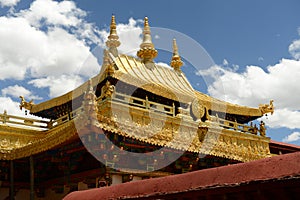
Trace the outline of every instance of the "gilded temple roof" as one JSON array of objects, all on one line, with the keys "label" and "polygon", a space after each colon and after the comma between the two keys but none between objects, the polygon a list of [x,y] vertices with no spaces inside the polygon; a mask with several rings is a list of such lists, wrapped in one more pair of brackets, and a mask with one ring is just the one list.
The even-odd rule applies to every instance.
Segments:
[{"label": "gilded temple roof", "polygon": [[[0,115],[0,159],[15,159],[38,153],[52,148],[77,136],[78,128],[73,123],[79,121],[80,126],[86,123],[116,134],[154,145],[167,147],[180,150],[209,154],[244,161],[256,159],[269,156],[268,144],[269,139],[252,131],[253,127],[242,124],[262,116],[265,112],[274,112],[273,101],[268,105],[261,105],[258,109],[229,103],[212,97],[194,89],[181,69],[183,63],[179,55],[176,40],[173,40],[173,56],[170,63],[171,67],[166,67],[156,63],[152,60],[157,56],[157,51],[152,43],[148,19],[145,18],[143,40],[136,57],[117,53],[117,48],[120,44],[115,28],[115,21],[113,16],[110,34],[106,44],[109,50],[104,50],[104,56],[101,70],[97,75],[73,90],[63,95],[38,104],[27,102],[22,98],[20,108],[29,109],[31,114],[50,119],[49,121],[41,121],[10,116],[6,114]],[[146,91],[150,95],[162,97],[174,103],[166,105],[162,102],[156,102],[152,99],[138,97],[125,94],[118,90],[119,83]],[[201,138],[205,138],[207,133],[209,141],[213,140],[214,135],[219,138],[215,148],[209,149],[202,144]],[[237,117],[245,117],[246,120],[218,119],[218,115],[212,117],[213,112],[225,113]],[[115,95],[102,99],[105,84],[113,88]],[[85,115],[83,109],[85,104],[88,108],[92,105],[97,112],[92,114],[94,121],[90,119],[90,115]],[[20,124],[26,126],[32,127],[39,123],[46,125],[39,130],[11,126],[11,124]],[[166,119],[165,126],[153,137],[149,137],[155,129],[159,128],[155,124],[162,124],[162,119]],[[125,114],[130,106],[133,121],[127,121],[131,118]],[[95,102],[85,102],[92,93]],[[150,112],[154,123],[142,124],[142,122],[149,121]],[[77,107],[73,107],[72,102],[79,100]],[[112,104],[117,111],[113,115],[111,110]],[[186,140],[192,141],[190,146],[185,146]],[[187,108],[179,107],[179,103],[186,104]],[[10,121],[13,117],[23,122]],[[111,86],[109,80],[116,80]],[[209,115],[202,121],[204,114]],[[95,95],[101,89],[101,95]],[[141,103],[136,106],[134,100]],[[176,135],[175,142],[170,143]],[[213,127],[207,132],[209,126]],[[203,113],[198,115],[197,111]],[[226,148],[228,152],[222,151]]]},{"label": "gilded temple roof", "polygon": [[[143,36],[143,40],[137,53],[137,57],[121,54],[119,54],[117,49],[120,44],[119,38],[116,31],[115,17],[113,15],[110,28],[110,34],[106,43],[108,49],[104,50],[103,63],[99,74],[91,79],[92,86],[97,89],[97,85],[109,77],[115,78],[119,81],[144,90],[148,92],[180,103],[191,104],[196,101],[210,111],[236,115],[234,118],[244,123],[262,116],[265,112],[273,112],[273,105],[263,105],[257,108],[252,108],[229,103],[212,97],[202,93],[194,89],[184,74],[181,70],[182,63],[179,53],[177,44],[175,38],[173,41],[173,56],[170,63],[170,67],[161,66],[153,61],[158,52],[155,48],[151,38],[151,33],[148,18],[145,18]],[[57,118],[63,114],[57,114],[60,110],[69,109],[68,112],[72,109],[72,100],[82,96],[88,84],[86,81],[84,84],[66,94],[38,104],[30,104],[30,113],[36,115],[47,118]],[[246,119],[242,120],[236,116],[242,116]],[[118,89],[116,84],[116,91]]]},{"label": "gilded temple roof", "polygon": [[[126,55],[119,55],[114,58],[114,63],[118,69],[111,76],[123,82],[145,90],[157,95],[173,100],[186,103],[191,103],[195,98],[208,109],[231,114],[260,117],[264,114],[260,108],[255,108],[233,104],[214,98],[208,95],[195,90],[190,83],[183,72],[179,72],[167,67],[154,63],[152,69],[147,68],[145,64],[140,59]],[[57,106],[60,106],[69,102],[78,97],[83,95],[88,85],[88,81],[77,88],[63,95],[38,104],[33,104],[30,113],[39,115],[39,113]],[[106,77],[104,69],[96,76],[91,79],[93,87],[96,87],[98,83]]]}]

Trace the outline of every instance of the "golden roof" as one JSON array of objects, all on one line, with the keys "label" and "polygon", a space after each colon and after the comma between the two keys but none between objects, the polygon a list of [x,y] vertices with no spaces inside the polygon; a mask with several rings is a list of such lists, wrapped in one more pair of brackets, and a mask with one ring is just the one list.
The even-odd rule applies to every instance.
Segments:
[{"label": "golden roof", "polygon": [[35,130],[30,128],[20,127],[16,127],[9,125],[4,124],[0,124],[0,160],[12,160],[30,156],[50,149],[58,145],[70,140],[72,138],[77,137],[77,133],[73,121],[68,121],[62,126],[58,126],[52,129],[48,130]]},{"label": "golden roof", "polygon": [[[253,108],[230,103],[217,99],[193,89],[193,88],[186,77],[182,72],[178,73],[176,70],[154,63],[153,69],[149,69],[141,60],[131,56],[124,55],[120,55],[114,58],[114,62],[118,69],[111,76],[123,82],[143,89],[157,95],[176,101],[187,103],[191,103],[195,99],[202,103],[208,110],[232,114],[259,117],[264,114],[260,108]],[[88,81],[77,88],[63,95],[38,104],[33,104],[30,113],[34,114],[51,108],[65,104],[82,95],[86,90],[88,83]],[[101,73],[91,79],[92,85],[94,87],[105,78],[105,70],[102,68]]]},{"label": "golden roof", "polygon": [[[184,110],[176,111],[174,106],[166,105],[156,102],[150,102],[155,106],[150,108],[148,99],[141,99],[129,96],[143,103],[141,107],[131,107],[132,113],[137,121],[128,122],[129,117],[124,113],[125,107],[131,105],[110,99],[103,101],[99,98],[93,106],[98,108],[97,114],[93,118],[99,120],[92,125],[107,131],[154,145],[165,146],[170,148],[219,156],[244,161],[252,160],[269,156],[268,142],[270,138],[253,135],[248,126],[231,121],[224,120],[220,123],[207,118],[207,123],[192,118],[189,111]],[[97,98],[80,98],[85,94],[94,95],[93,88],[99,89],[104,80],[110,87],[110,83],[105,79],[109,78],[119,80],[113,88],[118,95],[127,98],[126,94],[121,94],[118,90],[118,84],[122,83],[142,89],[150,93],[190,106],[193,114],[200,119],[197,113],[209,110],[234,115],[257,118],[268,112],[274,112],[273,101],[268,105],[262,105],[258,108],[252,108],[238,105],[219,100],[197,91],[193,88],[184,74],[179,68],[181,64],[176,43],[174,40],[174,52],[173,60],[179,63],[172,63],[173,67],[166,67],[152,62],[156,51],[151,41],[150,30],[147,18],[145,22],[144,39],[139,52],[140,58],[119,54],[117,50],[119,43],[116,31],[115,20],[112,16],[111,32],[107,45],[109,49],[104,51],[104,56],[102,68],[99,74],[75,89],[63,95],[38,104],[29,103],[22,99],[21,107],[29,109],[31,114],[47,117],[47,111],[51,110],[56,113],[56,108],[69,104],[75,99],[92,100]],[[22,127],[17,128],[7,124],[7,119],[13,116],[0,115],[0,159],[15,159],[38,153],[52,148],[77,136],[78,127],[75,128],[74,121],[79,120],[81,126],[92,123],[90,118],[85,118],[81,110],[84,105],[91,107],[89,103],[81,103],[78,113],[74,109],[64,116],[61,112],[54,120],[46,123],[44,130],[35,130]],[[149,112],[152,112],[156,105],[158,113],[152,115],[152,121],[156,120],[158,124],[162,124],[161,120],[166,118],[161,116],[161,111],[167,114],[166,125],[153,137],[147,137],[158,127],[154,126],[149,128],[147,124],[143,125],[141,121],[149,121]],[[212,137],[217,136],[218,144],[212,149],[207,149],[200,139],[207,136]],[[35,123],[42,123],[29,119],[20,119],[30,127]],[[107,109],[113,104],[117,104],[119,111],[114,113]],[[185,146],[186,140],[192,141],[191,146]],[[212,122],[213,126],[207,135],[207,129]],[[175,142],[169,143],[175,138]],[[90,92],[86,93],[88,87]]]},{"label": "golden roof", "polygon": [[[95,87],[108,76],[110,76],[130,85],[143,89],[151,93],[182,103],[190,104],[195,100],[208,110],[230,114],[250,117],[252,119],[260,117],[265,113],[273,109],[273,106],[266,105],[262,105],[258,108],[252,108],[229,103],[214,98],[193,89],[193,88],[184,74],[179,68],[182,64],[178,51],[176,40],[173,40],[173,55],[170,68],[165,67],[155,63],[152,60],[155,56],[151,54],[156,51],[152,42],[150,29],[147,17],[145,18],[143,36],[143,40],[140,46],[141,48],[138,54],[143,54],[143,56],[139,58],[118,54],[117,48],[120,44],[116,29],[115,17],[112,16],[110,35],[109,35],[107,43],[108,50],[104,50],[104,55],[102,68],[99,74],[92,79],[92,86]],[[31,108],[29,113],[37,115],[45,110],[65,104],[82,95],[83,94],[88,83],[87,82],[72,91],[66,94],[36,105],[34,104],[30,104]],[[44,113],[43,117],[47,117]]]}]

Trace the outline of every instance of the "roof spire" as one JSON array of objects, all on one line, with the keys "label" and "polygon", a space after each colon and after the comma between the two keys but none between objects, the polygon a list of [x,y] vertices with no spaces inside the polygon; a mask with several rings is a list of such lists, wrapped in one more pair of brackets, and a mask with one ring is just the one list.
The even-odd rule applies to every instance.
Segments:
[{"label": "roof spire", "polygon": [[153,63],[153,61],[152,61],[157,55],[157,51],[155,48],[153,43],[152,43],[150,27],[149,26],[148,19],[149,18],[145,17],[144,20],[143,41],[140,46],[140,50],[137,52],[137,56],[141,58],[145,64],[148,63]]},{"label": "roof spire", "polygon": [[170,64],[174,69],[174,70],[179,72],[181,71],[180,68],[183,64],[183,63],[180,56],[179,57],[178,49],[175,37],[173,40],[173,56]]},{"label": "roof spire", "polygon": [[119,36],[117,35],[116,26],[115,17],[116,16],[112,15],[110,27],[110,35],[108,36],[108,40],[106,41],[106,45],[109,49],[109,53],[110,52],[116,57],[118,56],[118,52],[117,47],[120,46]]}]

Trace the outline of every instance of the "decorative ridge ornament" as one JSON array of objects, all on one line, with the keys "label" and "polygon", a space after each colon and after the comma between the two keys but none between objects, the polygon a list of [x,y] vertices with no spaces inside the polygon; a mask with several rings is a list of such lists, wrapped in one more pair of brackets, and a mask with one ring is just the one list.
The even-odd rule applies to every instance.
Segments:
[{"label": "decorative ridge ornament", "polygon": [[26,102],[24,97],[23,96],[19,96],[20,100],[21,99],[19,107],[21,111],[22,109],[23,108],[30,111],[31,110],[33,105],[34,105],[33,100],[32,100],[28,102]]},{"label": "decorative ridge ornament", "polygon": [[260,104],[259,106],[260,112],[261,110],[262,115],[269,113],[271,113],[271,116],[274,112],[274,108],[275,109],[273,104],[274,100],[270,100],[270,103],[268,104]]},{"label": "decorative ridge ornament", "polygon": [[180,68],[183,64],[183,63],[180,56],[179,57],[177,42],[176,44],[176,40],[174,37],[173,42],[173,56],[170,64],[174,69],[175,71],[180,72],[181,72]]},{"label": "decorative ridge ornament", "polygon": [[116,16],[112,15],[110,27],[110,35],[108,36],[108,40],[106,41],[106,45],[109,49],[109,53],[110,52],[116,57],[118,56],[118,52],[117,47],[121,46],[120,45],[119,36],[117,35],[116,26],[115,17]]},{"label": "decorative ridge ornament", "polygon": [[143,62],[144,63],[145,63],[147,67],[151,65],[147,65],[147,63],[150,63],[154,65],[153,60],[157,55],[157,51],[155,48],[153,43],[152,43],[150,27],[149,26],[148,19],[149,18],[145,17],[144,20],[143,41],[140,46],[140,50],[137,52],[137,56],[141,58]]}]

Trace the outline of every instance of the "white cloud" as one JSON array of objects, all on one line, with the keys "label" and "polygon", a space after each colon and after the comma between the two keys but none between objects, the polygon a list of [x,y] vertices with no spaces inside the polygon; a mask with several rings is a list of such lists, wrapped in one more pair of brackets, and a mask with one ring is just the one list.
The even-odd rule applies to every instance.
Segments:
[{"label": "white cloud", "polygon": [[269,66],[266,71],[257,66],[247,66],[245,71],[242,73],[237,73],[236,71],[225,69],[219,66],[214,66],[207,70],[198,72],[199,74],[212,77],[214,80],[212,84],[208,86],[208,91],[212,96],[234,103],[256,107],[261,103],[268,103],[270,99],[274,99],[276,108],[273,116],[269,117],[268,124],[273,127],[280,127],[284,126],[290,128],[300,128],[299,122],[300,120],[300,96],[295,94],[300,94],[300,86],[298,82],[300,75],[300,61],[286,59],[282,59],[279,63],[273,66]]},{"label": "white cloud", "polygon": [[56,97],[62,95],[66,93],[83,83],[83,79],[78,75],[68,75],[70,76],[64,75],[59,76],[61,77],[57,77],[49,76],[45,78],[41,78],[32,80],[28,83],[31,84],[38,88],[49,88],[50,92],[49,97],[51,98]]},{"label": "white cloud", "polygon": [[[83,41],[79,40],[73,35],[69,33],[65,30],[60,28],[53,28],[46,33],[29,25],[27,21],[21,18],[11,18],[1,17],[0,20],[0,80],[11,78],[21,80],[24,78],[26,71],[30,71],[32,77],[37,77],[51,75],[72,74],[82,67],[82,65],[87,58],[92,56],[89,47],[85,45]],[[82,74],[87,75],[95,74],[99,71],[99,66],[95,57],[94,56],[92,64],[89,67],[89,74]]]},{"label": "white cloud", "polygon": [[19,108],[19,102],[17,102],[13,101],[10,97],[0,97],[0,113],[3,114],[6,109],[7,113],[8,114],[10,115],[25,116],[24,111],[25,110],[21,111]]},{"label": "white cloud", "polygon": [[43,25],[60,25],[69,27],[70,26],[76,26],[82,24],[82,19],[86,14],[86,12],[76,7],[75,3],[72,1],[63,1],[59,2],[51,0],[35,0],[31,5],[29,9],[23,10],[16,15],[26,19],[32,26],[39,27]]},{"label": "white cloud", "polygon": [[33,95],[32,92],[27,89],[23,87],[18,85],[13,85],[15,86],[9,86],[3,89],[2,90],[2,95],[5,96],[11,96],[17,98],[19,98],[19,96],[24,96],[24,97],[29,99],[38,100],[42,99],[41,97]]},{"label": "white cloud", "polygon": [[[120,45],[118,48],[119,53],[135,56],[137,51],[139,50],[139,45],[141,44],[142,40],[141,34],[142,34],[143,29],[139,26],[143,21],[138,19],[136,20],[132,18],[130,18],[128,22],[128,24],[122,23],[117,23],[117,28],[116,26],[118,36],[119,36]],[[102,41],[106,41],[108,36],[109,36],[109,30],[104,30],[104,29],[98,31]],[[100,44],[104,49],[105,47],[105,43],[101,44]]]},{"label": "white cloud", "polygon": [[229,63],[228,62],[225,58],[223,61],[223,65],[226,66],[228,66]]},{"label": "white cloud", "polygon": [[3,7],[11,7],[17,5],[17,3],[21,0],[0,0],[0,6]]},{"label": "white cloud", "polygon": [[[0,97],[0,113],[3,114],[5,110],[7,113],[7,115],[11,115],[15,116],[28,118],[42,120],[46,120],[43,118],[32,115],[29,114],[29,112],[25,112],[25,111],[23,108],[22,110],[19,108],[20,102],[13,101],[10,97]],[[17,121],[22,122],[22,120],[16,119],[12,119],[12,121]],[[20,125],[13,125],[16,126],[22,126]]]},{"label": "white cloud", "polygon": [[271,128],[279,128],[286,127],[290,129],[293,129],[300,128],[300,110],[294,111],[288,108],[278,109],[275,108],[275,111],[273,115],[265,116],[262,118],[265,123]]},{"label": "white cloud", "polygon": [[141,36],[142,32],[142,28],[138,25],[141,24],[142,20],[136,20],[132,18],[130,18],[128,24],[121,24],[123,23],[117,24],[117,32],[119,36],[121,44],[119,48],[118,49],[120,53],[122,53],[130,55],[136,55],[137,50],[139,50],[139,45],[141,44],[142,40]]},{"label": "white cloud", "polygon": [[285,142],[294,142],[300,140],[300,132],[293,132],[293,133],[285,137],[282,141]]},{"label": "white cloud", "polygon": [[[0,16],[0,80],[17,80],[17,84],[2,88],[2,95],[7,101],[11,100],[9,96],[14,98],[22,94],[27,98],[39,99],[40,97],[33,95],[33,93],[22,86],[22,81],[26,81],[36,87],[35,92],[37,95],[39,89],[49,89],[49,97],[53,97],[61,95],[73,89],[85,80],[97,74],[100,69],[97,59],[90,48],[91,44],[98,44],[104,46],[108,33],[107,29],[99,30],[94,24],[84,21],[87,13],[76,6],[76,4],[72,1],[35,0],[31,3],[30,7],[20,11],[11,10],[7,16]],[[121,43],[119,48],[119,52],[135,55],[142,40],[141,37],[142,29],[140,26],[143,20],[137,20],[130,18],[128,23],[117,23],[117,30]]]},{"label": "white cloud", "polygon": [[293,43],[289,45],[289,51],[292,56],[296,59],[299,60],[300,58],[300,40],[296,40],[292,42]]},{"label": "white cloud", "polygon": [[[33,2],[30,8],[14,14],[16,16],[4,17],[0,17],[0,80],[9,79],[11,78],[20,80],[24,79],[26,72],[30,72],[30,76],[36,77],[49,76],[54,76],[64,74],[73,74],[77,72],[88,57],[93,60],[89,66],[88,74],[81,74],[87,76],[95,75],[99,71],[99,66],[96,59],[90,52],[90,47],[85,43],[89,36],[91,41],[95,41],[95,34],[91,34],[91,29],[95,29],[92,25],[83,21],[81,17],[85,16],[82,10],[76,8],[74,3],[65,1],[61,2],[56,2],[48,0],[38,0]],[[47,23],[47,28],[40,28],[38,23]],[[46,12],[47,9],[52,10],[57,8],[56,13]],[[81,30],[88,27],[85,32]],[[41,6],[41,11],[36,7]],[[69,31],[74,29],[73,33]],[[82,35],[78,35],[79,31]]]}]

